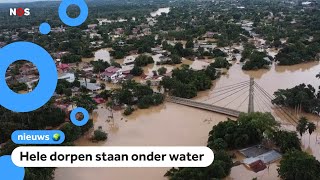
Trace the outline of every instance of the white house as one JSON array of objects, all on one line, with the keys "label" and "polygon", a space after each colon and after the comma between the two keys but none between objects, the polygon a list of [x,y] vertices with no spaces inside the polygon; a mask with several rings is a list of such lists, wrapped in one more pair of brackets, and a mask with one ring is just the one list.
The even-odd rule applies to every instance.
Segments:
[{"label": "white house", "polygon": [[109,67],[104,71],[106,72],[101,73],[100,78],[106,81],[110,80],[114,81],[121,77],[122,76],[122,72],[121,68],[113,67],[115,66],[111,66]]},{"label": "white house", "polygon": [[135,57],[131,56],[126,56],[128,57],[125,57],[123,64],[124,65],[130,65],[134,64],[135,60]]},{"label": "white house", "polygon": [[74,73],[63,73],[65,74],[60,75],[58,79],[61,80],[63,79],[69,82],[69,83],[73,83],[75,81],[75,77]]}]

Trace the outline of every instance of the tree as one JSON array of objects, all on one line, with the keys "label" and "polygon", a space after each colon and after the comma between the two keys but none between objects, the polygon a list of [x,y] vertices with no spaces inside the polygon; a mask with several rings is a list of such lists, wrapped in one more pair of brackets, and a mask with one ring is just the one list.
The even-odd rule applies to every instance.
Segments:
[{"label": "tree", "polygon": [[106,87],[105,83],[101,83],[100,86],[103,91],[104,89],[105,91]]},{"label": "tree", "polygon": [[309,134],[309,144],[310,142],[310,138],[311,134],[315,131],[317,127],[316,126],[313,122],[309,122],[307,125],[307,127]]},{"label": "tree", "polygon": [[97,61],[91,61],[91,63],[93,66],[93,72],[96,73],[102,72],[106,70],[105,69],[109,67],[111,65],[106,61],[104,61],[100,59]]},{"label": "tree", "polygon": [[265,59],[267,56],[265,52],[254,51],[249,55],[248,55],[249,60],[246,61],[242,68],[244,70],[256,70],[264,68],[266,68],[272,63]]},{"label": "tree", "polygon": [[174,54],[175,55],[171,55],[172,62],[175,64],[181,64],[181,56]]},{"label": "tree", "polygon": [[126,116],[131,115],[133,112],[134,110],[135,109],[130,106],[127,106],[126,109],[125,109],[123,114]]},{"label": "tree", "polygon": [[285,154],[280,162],[280,165],[278,169],[277,168],[280,178],[286,180],[298,180],[302,179],[309,180],[318,180],[320,176],[320,162],[315,159],[315,157],[304,152],[298,151],[293,151]]},{"label": "tree", "polygon": [[163,67],[162,67],[158,69],[158,73],[159,75],[163,75],[166,74],[167,70],[167,68]]},{"label": "tree", "polygon": [[225,139],[219,138],[218,138],[214,140],[211,148],[210,146],[208,146],[212,149],[217,150],[226,150],[228,146],[228,144],[223,140]]},{"label": "tree", "polygon": [[186,48],[194,48],[194,44],[192,39],[191,39],[187,41],[186,44]]},{"label": "tree", "polygon": [[259,143],[262,141],[264,132],[268,131],[273,132],[278,129],[278,124],[270,113],[261,113],[259,112],[255,113],[248,113],[250,114],[241,113],[237,121],[230,120],[223,122],[217,123],[219,124],[213,127],[209,134],[208,142],[208,146],[216,150],[215,148],[219,148],[224,147],[227,149],[231,149],[247,147],[247,146]]},{"label": "tree", "polygon": [[302,137],[302,136],[307,130],[308,121],[305,117],[301,117],[299,121],[298,122],[296,129],[299,133],[301,137]]},{"label": "tree", "polygon": [[81,128],[70,123],[66,123],[61,129],[61,131],[63,131],[65,135],[65,142],[72,142],[78,139],[81,135]]},{"label": "tree", "polygon": [[134,67],[130,72],[132,75],[137,76],[141,76],[143,72],[143,69],[140,67],[135,65]]},{"label": "tree", "polygon": [[66,54],[68,55],[64,55],[61,60],[63,63],[72,63],[81,62],[81,56],[73,54]]},{"label": "tree", "polygon": [[309,122],[307,125],[307,128],[310,135],[315,131],[317,127],[316,126],[313,122]]},{"label": "tree", "polygon": [[213,65],[210,65],[216,68],[225,68],[230,69],[228,68],[232,65],[226,60],[226,58],[221,57],[217,57],[216,59],[215,57],[215,62],[211,64]]},{"label": "tree", "polygon": [[103,141],[107,140],[108,136],[109,135],[105,132],[99,129],[100,130],[95,130],[94,133],[93,140],[99,141]]},{"label": "tree", "polygon": [[275,99],[272,100],[272,103],[278,105],[284,106],[292,108],[296,108],[297,106],[301,106],[303,111],[310,113],[317,113],[319,110],[320,100],[318,97],[318,93],[317,95],[316,90],[313,86],[304,84],[300,84],[300,85],[294,87],[290,89],[280,89],[274,93]]},{"label": "tree", "polygon": [[215,66],[211,63],[207,68],[205,71],[206,75],[210,77],[211,80],[215,80],[216,79],[220,76],[219,75],[216,70]]},{"label": "tree", "polygon": [[135,65],[141,67],[148,66],[146,65],[154,63],[154,61],[152,57],[151,56],[143,55],[139,55],[135,60]]},{"label": "tree", "polygon": [[284,153],[294,150],[301,150],[301,143],[296,132],[280,131],[274,133],[272,140],[275,144],[276,146],[280,148],[280,151]]}]

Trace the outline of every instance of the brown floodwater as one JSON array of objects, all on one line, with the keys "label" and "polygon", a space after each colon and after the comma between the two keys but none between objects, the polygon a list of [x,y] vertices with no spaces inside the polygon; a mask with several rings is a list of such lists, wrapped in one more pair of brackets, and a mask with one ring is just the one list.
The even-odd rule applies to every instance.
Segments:
[{"label": "brown floodwater", "polygon": [[[95,128],[96,130],[99,126],[109,133],[108,141],[99,143],[92,143],[87,140],[88,136],[83,137],[75,143],[80,146],[141,146],[145,145],[172,146],[193,146],[206,145],[208,134],[212,126],[222,121],[226,120],[227,116],[170,103],[166,103],[163,105],[145,110],[135,111],[130,117],[123,117],[120,112],[114,112],[114,121],[109,121],[110,111],[104,107],[100,107],[96,111],[98,115],[95,122]],[[320,85],[320,81],[315,77],[320,71],[320,65],[317,63],[308,63],[304,64],[291,66],[273,66],[268,70],[251,71],[247,72],[241,71],[241,64],[234,64],[230,69],[227,74],[214,82],[214,86],[211,90],[199,93],[199,96],[194,100],[201,101],[211,98],[214,89],[249,80],[250,76],[255,78],[256,82],[270,94],[281,88],[290,88],[301,83],[313,84],[316,88]],[[129,179],[134,180],[165,180],[163,176],[168,168],[57,168],[55,175],[55,180],[67,180],[71,179],[84,180],[92,179],[97,180],[125,180]],[[230,176],[225,179],[248,180],[257,177],[258,179],[269,180],[278,179],[277,174],[277,170],[278,163],[272,163],[267,170],[255,173],[247,169],[242,165],[233,167]],[[314,155],[320,161],[320,135],[319,137],[320,127],[318,130],[310,136],[306,133],[302,138],[303,148],[308,152]],[[244,93],[243,97],[239,98],[227,107],[233,108],[238,107],[242,111],[247,111],[248,102],[241,104],[247,95]],[[283,124],[283,128],[294,130],[294,126],[282,119]],[[307,115],[310,119],[316,122],[319,120],[317,116]],[[269,109],[263,109],[256,106],[255,111],[266,111]],[[224,103],[229,102],[233,99],[229,98],[222,101],[220,105]],[[208,100],[207,103],[211,103],[216,100]]]}]

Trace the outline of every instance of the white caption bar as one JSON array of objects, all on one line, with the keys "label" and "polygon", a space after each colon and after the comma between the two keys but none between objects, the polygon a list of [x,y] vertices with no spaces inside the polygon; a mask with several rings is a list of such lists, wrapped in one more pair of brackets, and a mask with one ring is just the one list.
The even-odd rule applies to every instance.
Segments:
[{"label": "white caption bar", "polygon": [[20,167],[206,167],[213,163],[214,157],[212,150],[207,147],[149,147],[151,146],[144,147],[140,146],[136,147],[77,147],[57,146],[51,147],[47,146],[43,147],[22,147],[22,146],[15,149],[12,154],[12,160],[14,164]]}]

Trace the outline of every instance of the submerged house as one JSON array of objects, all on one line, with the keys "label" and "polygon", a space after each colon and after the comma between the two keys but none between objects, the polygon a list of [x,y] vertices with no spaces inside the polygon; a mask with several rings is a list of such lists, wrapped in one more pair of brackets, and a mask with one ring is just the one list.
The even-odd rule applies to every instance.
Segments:
[{"label": "submerged house", "polygon": [[115,66],[111,66],[107,68],[104,72],[100,74],[100,78],[105,81],[110,81],[108,80],[114,81],[118,79],[119,77],[120,79],[122,75],[122,71],[121,68],[113,67]]}]

